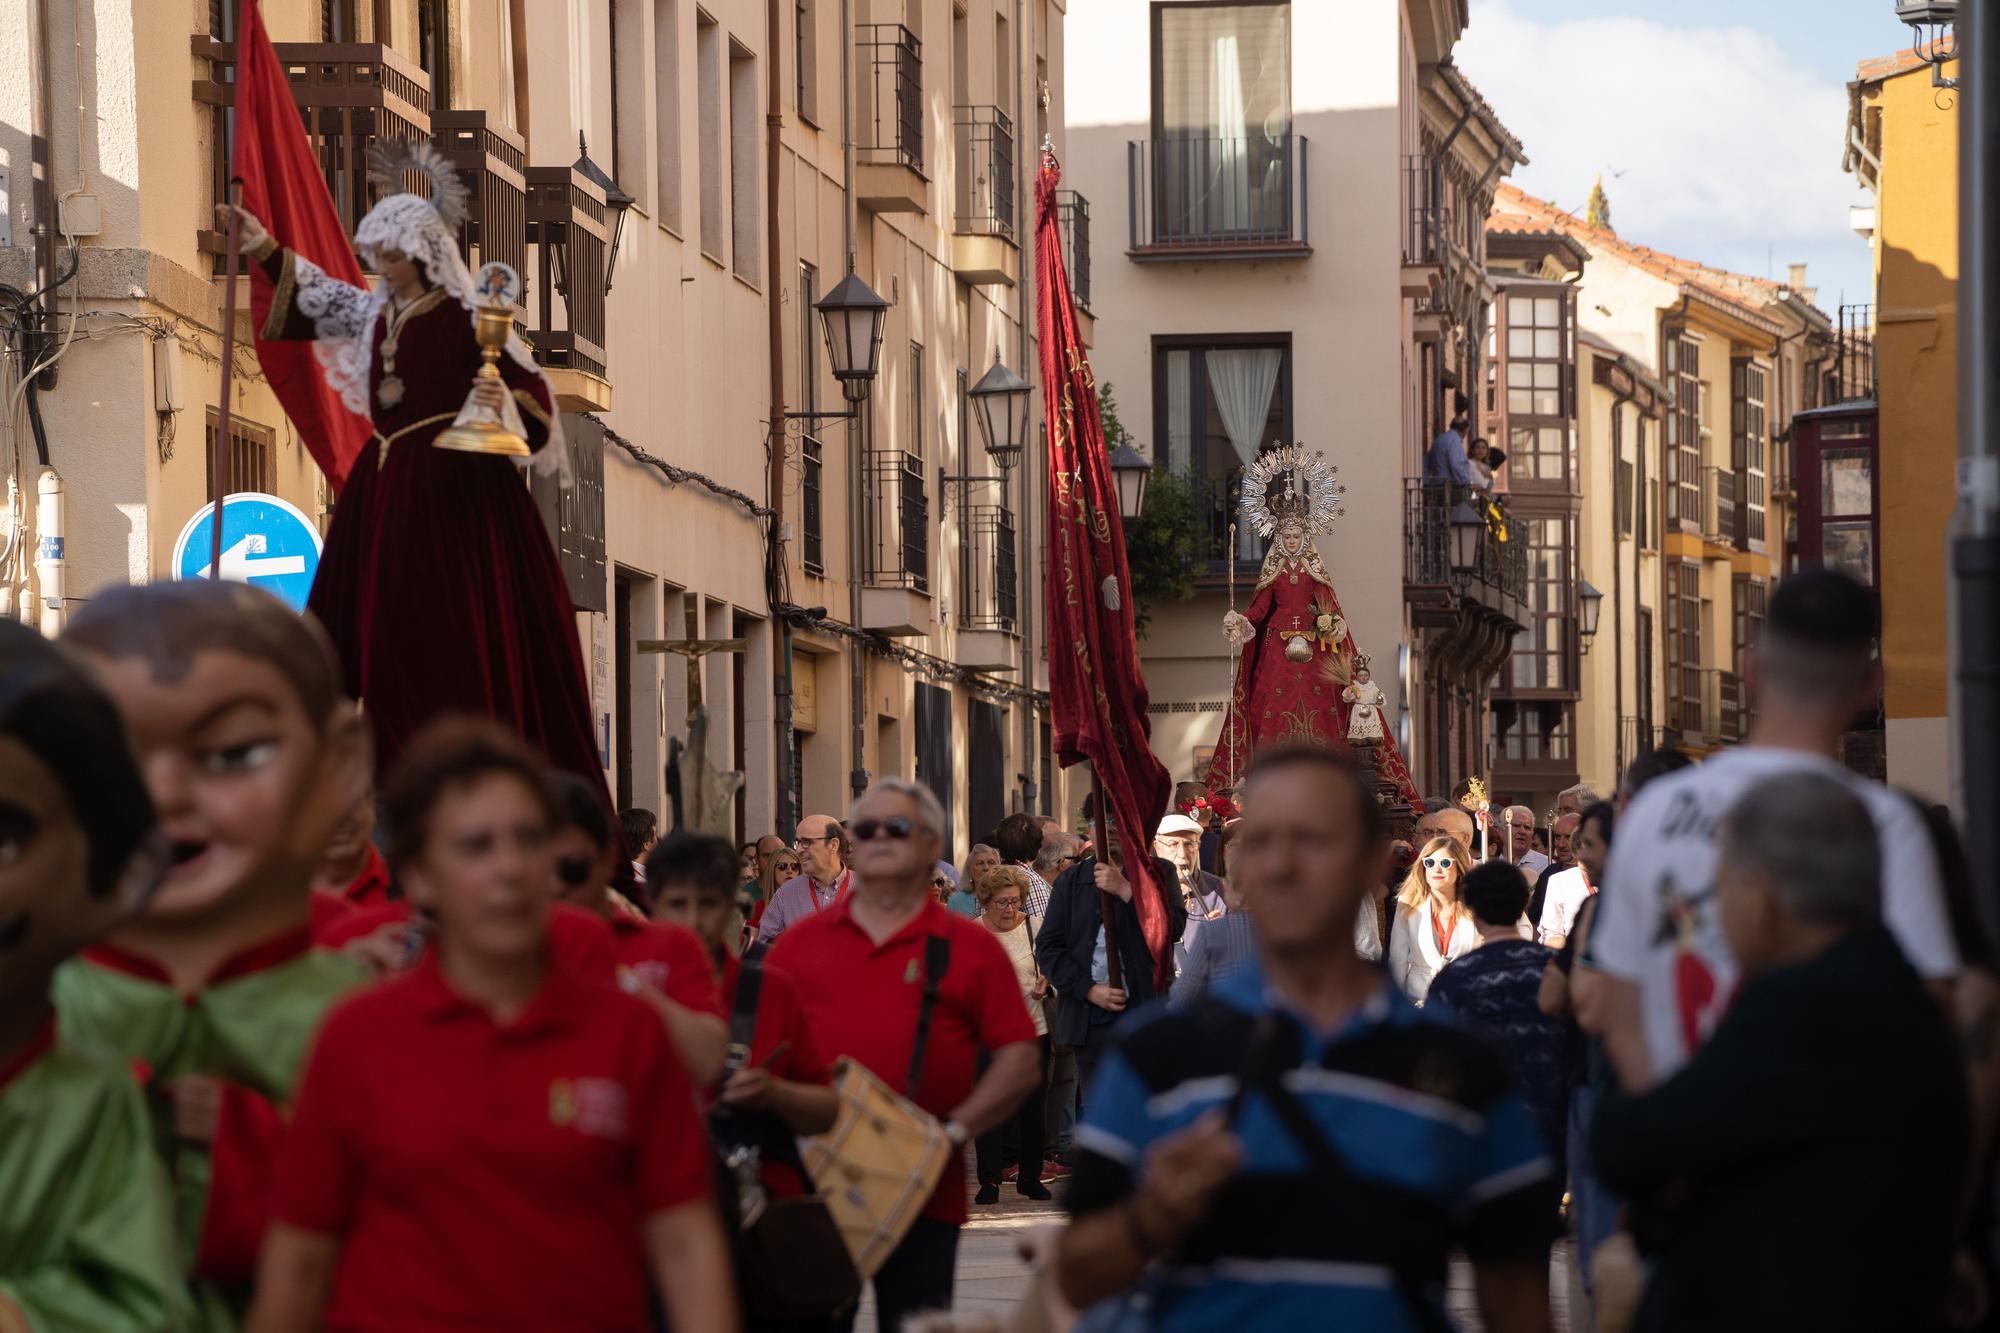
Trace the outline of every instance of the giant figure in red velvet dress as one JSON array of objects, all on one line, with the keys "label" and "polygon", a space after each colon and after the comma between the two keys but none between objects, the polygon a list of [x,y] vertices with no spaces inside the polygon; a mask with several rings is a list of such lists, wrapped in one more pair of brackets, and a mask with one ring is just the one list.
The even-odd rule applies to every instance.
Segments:
[{"label": "giant figure in red velvet dress", "polygon": [[[393,182],[416,170],[431,176],[432,199],[402,192],[383,198],[357,228],[354,246],[383,279],[372,291],[338,282],[304,257],[277,247],[255,218],[242,214],[244,246],[276,284],[263,338],[313,339],[321,372],[351,410],[371,418],[375,433],[341,488],[308,606],[335,640],[350,693],[361,700],[374,733],[378,771],[386,773],[416,730],[443,712],[483,713],[517,730],[559,766],[603,786],[572,602],[544,526],[518,467],[507,458],[435,448],[432,443],[464,410],[482,359],[474,334],[474,283],[458,252],[453,216],[462,213],[465,186],[430,145],[421,143],[377,164],[376,177]],[[548,382],[517,336],[497,362],[502,384],[475,395],[536,451],[532,466],[567,473],[567,454]]]},{"label": "giant figure in red velvet dress", "polygon": [[[1221,801],[1240,780],[1257,751],[1275,745],[1307,745],[1347,752],[1350,711],[1342,693],[1351,680],[1356,650],[1329,573],[1311,540],[1314,528],[1327,528],[1342,510],[1336,475],[1320,456],[1293,444],[1265,453],[1245,471],[1243,510],[1248,521],[1273,539],[1248,608],[1241,615],[1233,610],[1225,616],[1224,633],[1242,652],[1206,783],[1213,800]],[[1392,738],[1385,733],[1375,744],[1376,769],[1417,809],[1422,805]]]}]

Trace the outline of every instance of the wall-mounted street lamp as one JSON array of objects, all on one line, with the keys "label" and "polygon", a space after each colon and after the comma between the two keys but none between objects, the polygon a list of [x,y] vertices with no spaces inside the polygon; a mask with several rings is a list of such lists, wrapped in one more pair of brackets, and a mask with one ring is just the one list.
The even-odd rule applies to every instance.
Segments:
[{"label": "wall-mounted street lamp", "polygon": [[1005,472],[1017,462],[1025,448],[1031,386],[1002,362],[996,352],[994,363],[969,392],[987,453]]},{"label": "wall-mounted street lamp", "polygon": [[605,263],[605,293],[612,291],[613,276],[627,214],[636,202],[635,197],[622,190],[614,178],[590,158],[584,134],[579,131],[579,156],[572,169],[582,175],[604,193],[606,206],[612,213],[612,230]]},{"label": "wall-mounted street lamp", "polygon": [[1456,574],[1472,575],[1478,569],[1481,540],[1486,527],[1485,520],[1468,502],[1461,500],[1452,512],[1450,519],[1451,567]]},{"label": "wall-mounted street lamp", "polygon": [[1603,594],[1586,580],[1580,580],[1577,594],[1579,609],[1580,650],[1582,655],[1588,655],[1591,643],[1598,631]]},{"label": "wall-mounted street lamp", "polygon": [[1957,57],[1957,36],[1955,27],[1959,6],[1956,0],[1895,0],[1896,17],[1912,29],[1914,54],[1931,66],[1933,86],[1956,90],[1959,80],[1943,75],[1943,65]]},{"label": "wall-mounted street lamp", "polygon": [[849,406],[845,412],[788,412],[783,415],[787,421],[854,420],[858,415],[860,404],[866,400],[878,372],[889,304],[851,269],[844,278],[813,307],[819,313],[832,371]]},{"label": "wall-mounted street lamp", "polygon": [[1135,523],[1143,514],[1146,492],[1152,469],[1148,460],[1128,443],[1122,442],[1111,450],[1109,464],[1117,490],[1121,517],[1126,524]]}]

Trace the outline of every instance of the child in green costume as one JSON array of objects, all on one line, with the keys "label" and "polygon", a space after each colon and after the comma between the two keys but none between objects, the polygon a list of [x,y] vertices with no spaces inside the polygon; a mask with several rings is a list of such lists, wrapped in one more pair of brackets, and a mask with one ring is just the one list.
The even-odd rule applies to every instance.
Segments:
[{"label": "child in green costume", "polygon": [[55,996],[65,1039],[140,1067],[154,1096],[155,1131],[178,1193],[181,1253],[205,1328],[230,1329],[244,1307],[262,1234],[283,1117],[313,1032],[333,1001],[368,978],[360,963],[310,945],[309,885],[335,827],[367,790],[370,742],[355,705],[344,697],[330,645],[318,625],[264,592],[229,582],[187,581],[116,589],[98,596],[73,618],[63,640],[95,668],[132,734],[172,862],[163,884],[141,914],[58,972]]},{"label": "child in green costume", "polygon": [[152,1333],[185,1328],[192,1315],[174,1249],[172,1194],[151,1142],[144,1100],[127,1064],[87,1057],[57,1041],[49,985],[56,965],[139,909],[166,869],[166,850],[116,710],[76,663],[32,630],[0,619],[0,1333]]}]

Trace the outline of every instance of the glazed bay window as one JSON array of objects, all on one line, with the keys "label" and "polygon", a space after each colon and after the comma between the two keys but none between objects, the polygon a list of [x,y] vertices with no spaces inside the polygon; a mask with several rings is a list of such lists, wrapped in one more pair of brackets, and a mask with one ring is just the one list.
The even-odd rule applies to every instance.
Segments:
[{"label": "glazed bay window", "polygon": [[1148,159],[1154,244],[1166,246],[1199,242],[1292,240],[1293,169],[1290,79],[1290,4],[1282,3],[1153,4],[1153,140],[1140,147]]},{"label": "glazed bay window", "polygon": [[1568,515],[1531,516],[1517,514],[1513,525],[1515,538],[1527,543],[1526,625],[1516,634],[1506,683],[1510,694],[1560,694],[1572,690],[1569,636],[1573,587],[1573,519]]},{"label": "glazed bay window", "polygon": [[1266,542],[1239,522],[1233,552],[1229,549],[1228,525],[1237,518],[1237,486],[1246,465],[1263,450],[1291,440],[1292,365],[1289,338],[1201,342],[1161,339],[1155,342],[1155,422],[1162,425],[1156,459],[1165,470],[1192,483],[1205,526],[1205,550],[1209,563],[1219,569],[1227,558],[1251,565],[1262,560]]},{"label": "glazed bay window", "polygon": [[1702,515],[1701,494],[1703,387],[1700,377],[1700,343],[1682,333],[1669,329],[1664,338],[1666,369],[1664,378],[1669,400],[1666,421],[1664,460],[1669,523],[1682,530],[1698,531]]},{"label": "glazed bay window", "polygon": [[1738,545],[1744,549],[1762,551],[1765,545],[1768,437],[1766,400],[1768,373],[1763,364],[1741,358],[1732,361],[1732,466],[1737,471],[1736,493],[1740,501],[1738,508]]},{"label": "glazed bay window", "polygon": [[1509,482],[1569,491],[1572,482],[1573,412],[1568,372],[1575,352],[1572,313],[1573,291],[1556,287],[1509,286],[1500,312],[1505,324],[1503,356],[1506,391],[1505,411]]}]

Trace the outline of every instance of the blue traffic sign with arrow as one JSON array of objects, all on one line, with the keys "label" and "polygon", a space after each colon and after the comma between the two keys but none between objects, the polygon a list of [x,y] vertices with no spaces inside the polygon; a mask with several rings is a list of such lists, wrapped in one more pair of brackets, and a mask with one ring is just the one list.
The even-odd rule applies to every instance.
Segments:
[{"label": "blue traffic sign with arrow", "polygon": [[[221,577],[269,590],[297,610],[304,610],[320,559],[322,540],[316,526],[298,508],[277,496],[255,492],[232,494],[224,498]],[[197,511],[180,533],[172,552],[171,567],[175,579],[204,579],[210,577],[214,505],[210,503]]]}]

